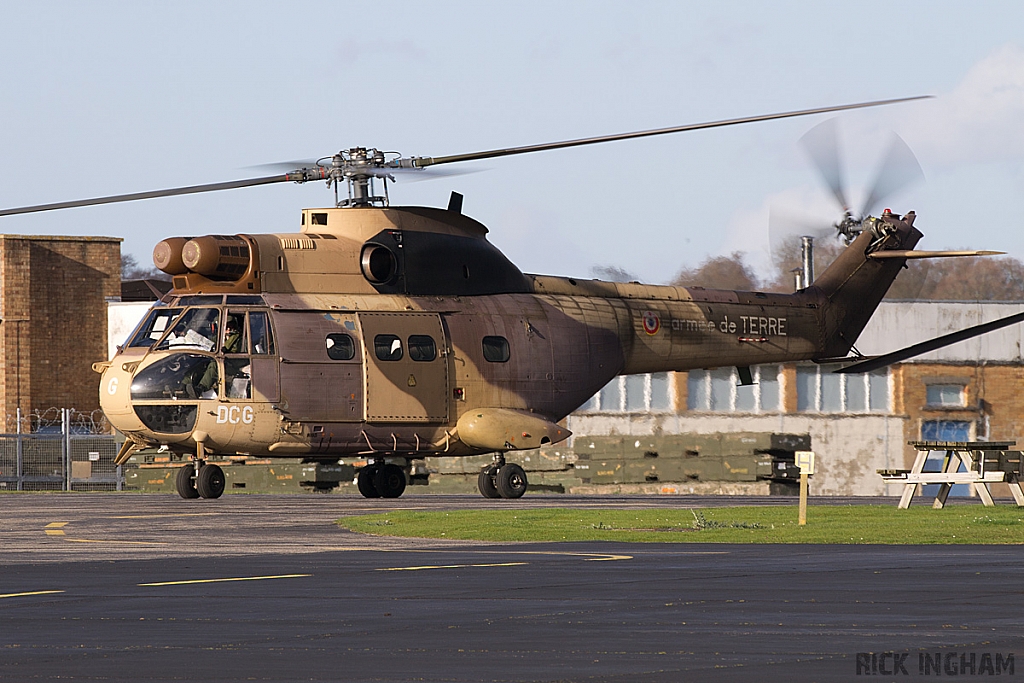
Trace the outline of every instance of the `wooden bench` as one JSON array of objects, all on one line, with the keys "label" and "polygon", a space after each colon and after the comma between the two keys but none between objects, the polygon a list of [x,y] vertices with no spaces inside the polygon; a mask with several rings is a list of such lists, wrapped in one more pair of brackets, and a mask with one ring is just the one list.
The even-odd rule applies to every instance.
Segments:
[{"label": "wooden bench", "polygon": [[[919,486],[929,484],[939,484],[939,490],[933,502],[933,509],[943,509],[951,487],[956,484],[969,484],[985,506],[994,506],[988,484],[1007,482],[1018,507],[1024,507],[1024,491],[1021,487],[1021,482],[1024,478],[1024,458],[1019,451],[1009,450],[1016,442],[959,442],[913,441],[908,443],[918,451],[913,467],[909,470],[895,469],[876,470],[886,482],[906,484],[897,508],[908,509]],[[940,472],[924,472],[923,469],[931,451],[945,451]],[[966,471],[958,472],[961,462]]]}]

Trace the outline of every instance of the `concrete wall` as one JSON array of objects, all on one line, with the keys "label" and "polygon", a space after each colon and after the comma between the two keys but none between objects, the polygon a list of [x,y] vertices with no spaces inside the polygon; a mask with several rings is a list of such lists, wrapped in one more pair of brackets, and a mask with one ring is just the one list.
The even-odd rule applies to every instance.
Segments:
[{"label": "concrete wall", "polygon": [[112,358],[117,351],[117,347],[127,342],[129,336],[155,302],[145,301],[143,302],[112,302],[108,304],[107,315],[108,319],[107,326],[108,333],[107,340],[107,359]]}]

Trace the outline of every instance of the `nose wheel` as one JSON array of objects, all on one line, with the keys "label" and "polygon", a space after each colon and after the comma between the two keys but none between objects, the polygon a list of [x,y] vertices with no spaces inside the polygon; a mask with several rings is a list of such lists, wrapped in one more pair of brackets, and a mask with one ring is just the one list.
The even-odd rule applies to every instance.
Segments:
[{"label": "nose wheel", "polygon": [[185,499],[194,499],[198,498],[215,499],[220,497],[224,492],[226,484],[226,478],[222,468],[216,465],[208,464],[194,460],[182,466],[177,473],[175,483],[178,494]]},{"label": "nose wheel", "polygon": [[514,499],[522,497],[528,488],[528,478],[522,467],[514,463],[506,463],[503,456],[496,456],[494,464],[484,467],[478,475],[478,489],[485,498],[499,498]]}]

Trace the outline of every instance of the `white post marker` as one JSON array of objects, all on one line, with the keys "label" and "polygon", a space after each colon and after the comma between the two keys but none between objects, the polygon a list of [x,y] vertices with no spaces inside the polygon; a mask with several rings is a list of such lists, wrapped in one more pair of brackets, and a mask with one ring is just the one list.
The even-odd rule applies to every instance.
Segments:
[{"label": "white post marker", "polygon": [[807,498],[808,492],[808,477],[814,473],[814,452],[810,451],[795,451],[795,463],[800,469],[800,483],[799,502],[798,525],[802,526],[806,525]]}]

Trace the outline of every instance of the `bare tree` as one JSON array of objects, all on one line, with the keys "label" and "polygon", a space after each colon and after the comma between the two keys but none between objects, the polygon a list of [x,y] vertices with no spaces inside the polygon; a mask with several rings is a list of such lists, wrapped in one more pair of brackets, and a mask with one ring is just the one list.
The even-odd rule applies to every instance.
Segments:
[{"label": "bare tree", "polygon": [[591,268],[591,271],[595,278],[609,282],[614,282],[625,283],[640,280],[631,273],[621,268],[611,265],[599,265]]},{"label": "bare tree", "polygon": [[[795,290],[795,272],[802,267],[801,243],[799,237],[792,237],[775,248],[772,255],[775,269],[775,275],[763,283],[764,290],[773,292],[790,293]],[[813,241],[814,271],[816,276],[821,274],[838,256],[846,246],[838,239],[826,238]]]},{"label": "bare tree", "polygon": [[170,281],[170,276],[163,272],[151,266],[146,266],[139,263],[137,258],[131,254],[121,254],[121,281],[136,280],[155,280]]},{"label": "bare tree", "polygon": [[887,298],[895,299],[993,301],[1024,300],[1024,263],[1013,257],[995,258],[957,258],[915,261],[909,262],[906,270],[902,271],[887,294]]},{"label": "bare tree", "polygon": [[759,289],[759,281],[755,273],[744,261],[743,253],[737,251],[728,256],[709,257],[694,269],[683,269],[677,276],[672,284],[679,286],[698,286],[713,289],[725,289],[751,291]]}]

